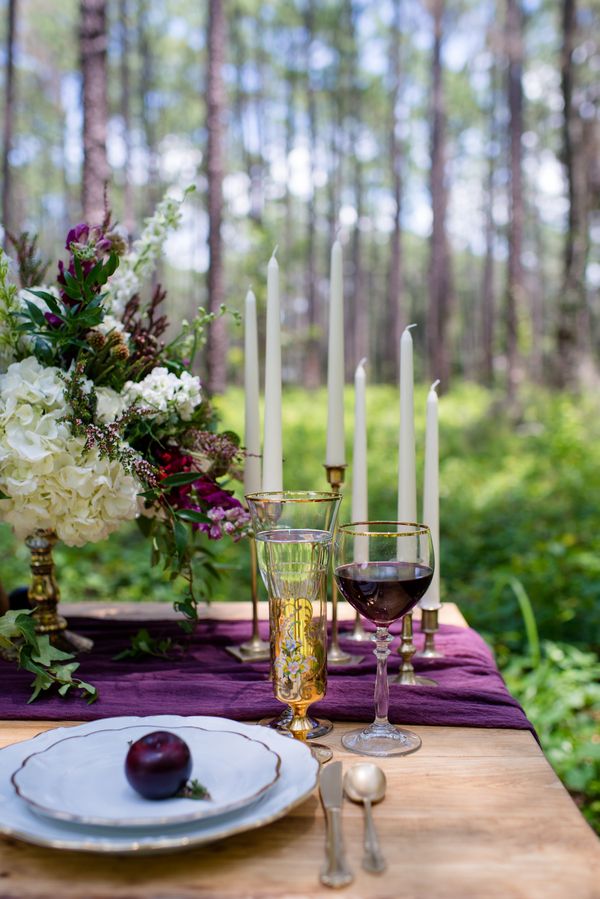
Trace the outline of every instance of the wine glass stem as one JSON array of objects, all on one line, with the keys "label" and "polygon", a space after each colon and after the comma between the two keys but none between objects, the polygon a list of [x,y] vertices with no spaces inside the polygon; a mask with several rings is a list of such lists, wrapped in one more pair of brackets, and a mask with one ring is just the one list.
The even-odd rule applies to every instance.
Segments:
[{"label": "wine glass stem", "polygon": [[393,638],[390,634],[387,627],[377,627],[374,637],[376,647],[374,651],[377,661],[375,688],[375,708],[376,712],[375,725],[382,725],[388,724],[389,695],[389,690],[387,672],[387,660],[390,653],[389,644]]}]

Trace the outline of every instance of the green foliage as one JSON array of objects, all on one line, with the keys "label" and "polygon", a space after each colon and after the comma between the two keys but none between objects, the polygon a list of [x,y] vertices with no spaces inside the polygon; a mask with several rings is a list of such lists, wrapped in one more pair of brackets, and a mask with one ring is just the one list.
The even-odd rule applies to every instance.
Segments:
[{"label": "green foliage", "polygon": [[543,640],[540,663],[534,666],[529,656],[516,656],[504,667],[503,674],[510,690],[521,703],[537,731],[544,751],[554,768],[576,800],[591,825],[600,832],[600,664],[595,653],[583,651],[572,645]]},{"label": "green foliage", "polygon": [[93,686],[73,676],[79,666],[79,662],[70,662],[73,656],[54,647],[51,643],[47,635],[36,635],[34,624],[30,611],[10,610],[0,617],[0,649],[15,656],[19,667],[26,669],[35,675],[32,685],[32,692],[29,702],[34,701],[41,693],[56,687],[60,695],[64,697],[74,688],[87,698],[88,704],[97,700],[97,691]]},{"label": "green foliage", "polygon": [[141,628],[131,639],[131,646],[114,656],[114,661],[125,660],[133,660],[135,661],[146,658],[149,656],[158,658],[167,659],[172,658],[172,651],[176,648],[171,638],[157,638],[152,636],[146,628]]}]

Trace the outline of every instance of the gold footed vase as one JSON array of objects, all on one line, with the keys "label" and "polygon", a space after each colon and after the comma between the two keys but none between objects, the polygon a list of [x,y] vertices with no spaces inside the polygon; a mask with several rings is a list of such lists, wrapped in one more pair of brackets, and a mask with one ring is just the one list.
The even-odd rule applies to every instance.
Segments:
[{"label": "gold footed vase", "polygon": [[53,530],[36,530],[33,534],[26,538],[25,542],[31,553],[30,565],[32,577],[28,592],[29,602],[33,609],[32,616],[35,622],[36,634],[48,635],[51,643],[59,649],[71,653],[87,652],[93,648],[93,641],[68,630],[66,619],[57,612],[60,598],[60,591],[55,576],[55,567],[52,555],[53,548],[58,538]]}]

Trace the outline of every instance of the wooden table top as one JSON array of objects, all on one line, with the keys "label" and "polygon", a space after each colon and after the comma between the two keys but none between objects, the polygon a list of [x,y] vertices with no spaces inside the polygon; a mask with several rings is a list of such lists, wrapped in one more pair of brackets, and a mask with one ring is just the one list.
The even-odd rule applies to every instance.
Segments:
[{"label": "wooden table top", "polygon": [[[424,742],[420,750],[410,756],[379,761],[389,781],[386,799],[373,810],[389,869],[382,875],[370,875],[361,870],[362,809],[348,802],[344,802],[344,830],[347,853],[355,873],[355,882],[337,893],[355,899],[555,899],[600,899],[600,842],[585,822],[529,732],[495,729],[413,726]],[[285,817],[267,827],[181,854],[139,858],[111,858],[43,849],[8,839],[0,839],[0,899],[64,899],[189,899],[208,896],[217,899],[279,899],[332,896],[332,891],[320,886],[318,875],[324,851],[324,816],[316,793]],[[1,721],[0,747],[27,738],[63,722]],[[347,768],[359,759],[341,747],[340,736],[355,724],[343,723],[324,739]],[[459,624],[461,614],[448,606],[442,618]],[[233,610],[214,606],[209,614],[230,617]]]}]

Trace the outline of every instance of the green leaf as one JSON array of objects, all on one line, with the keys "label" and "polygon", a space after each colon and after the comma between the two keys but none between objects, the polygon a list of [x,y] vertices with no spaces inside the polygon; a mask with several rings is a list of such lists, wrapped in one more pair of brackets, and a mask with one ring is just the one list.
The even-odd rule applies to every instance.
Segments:
[{"label": "green leaf", "polygon": [[176,552],[180,560],[183,558],[189,542],[190,536],[189,529],[181,522],[176,519],[173,523],[173,528]]},{"label": "green leaf", "polygon": [[30,301],[26,300],[26,305],[30,316],[33,322],[40,327],[47,327],[47,322],[44,315],[42,311],[37,305]]},{"label": "green leaf", "polygon": [[160,487],[177,487],[186,485],[198,480],[202,476],[197,472],[181,472],[169,476],[163,479],[160,483]]},{"label": "green leaf", "polygon": [[206,514],[192,509],[180,509],[175,512],[176,517],[183,520],[198,523],[204,523],[207,521]]},{"label": "green leaf", "polygon": [[42,635],[38,637],[38,648],[33,657],[33,660],[44,666],[50,666],[55,661],[61,661],[73,658],[73,654],[65,652],[53,646],[50,642],[48,635]]}]

